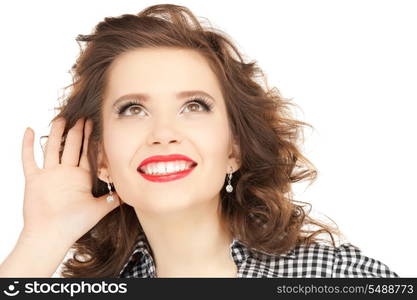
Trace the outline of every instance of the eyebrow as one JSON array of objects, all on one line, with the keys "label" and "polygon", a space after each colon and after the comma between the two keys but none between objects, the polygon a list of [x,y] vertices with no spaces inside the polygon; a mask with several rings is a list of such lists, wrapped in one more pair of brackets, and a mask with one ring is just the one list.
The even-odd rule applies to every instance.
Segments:
[{"label": "eyebrow", "polygon": [[[151,98],[149,94],[141,93],[131,93],[123,95],[116,99],[112,105],[112,107],[116,107],[118,103],[122,102],[122,101],[130,99],[134,99],[146,102],[150,100]],[[215,101],[214,97],[207,93],[207,92],[200,90],[190,90],[186,91],[177,92],[176,97],[178,100],[189,97],[198,95],[207,97],[214,101]]]}]

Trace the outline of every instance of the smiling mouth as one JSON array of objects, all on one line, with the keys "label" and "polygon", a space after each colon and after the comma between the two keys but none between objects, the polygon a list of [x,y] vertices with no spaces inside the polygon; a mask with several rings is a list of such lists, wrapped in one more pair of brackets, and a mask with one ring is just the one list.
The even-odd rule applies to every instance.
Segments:
[{"label": "smiling mouth", "polygon": [[160,174],[147,174],[142,171],[138,169],[139,174],[145,179],[152,182],[156,183],[160,183],[169,182],[181,179],[187,176],[194,170],[197,165],[196,163],[194,164],[188,168],[175,172],[166,173]]},{"label": "smiling mouth", "polygon": [[173,171],[174,172],[158,173],[153,174],[147,173],[146,174],[143,170],[139,169],[139,173],[141,173],[148,176],[167,176],[180,173],[186,172],[191,170],[195,168],[198,165],[192,165],[194,166],[190,166],[190,167],[183,170]]},{"label": "smiling mouth", "polygon": [[148,176],[162,176],[175,174],[195,168],[198,164],[195,162],[187,162],[189,161],[183,162],[177,161],[177,163],[175,164],[163,165],[159,163],[160,164],[152,163],[148,164],[137,169],[138,173],[144,174]]}]

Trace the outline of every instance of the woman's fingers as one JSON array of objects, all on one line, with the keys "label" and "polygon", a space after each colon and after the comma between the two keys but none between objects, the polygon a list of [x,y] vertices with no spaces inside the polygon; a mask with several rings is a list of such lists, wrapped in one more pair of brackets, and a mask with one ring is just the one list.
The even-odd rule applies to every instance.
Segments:
[{"label": "woman's fingers", "polygon": [[83,148],[79,166],[89,171],[90,171],[90,168],[88,158],[88,154],[87,156],[88,150],[88,146],[90,137],[92,130],[92,121],[93,120],[89,119],[85,122],[84,131],[84,133]]},{"label": "woman's fingers", "polygon": [[84,126],[84,122],[85,118],[79,118],[73,127],[69,130],[65,141],[65,145],[61,161],[62,164],[76,167],[79,163],[80,157],[80,152],[82,143]]},{"label": "woman's fingers", "polygon": [[38,170],[38,167],[35,160],[33,147],[34,141],[34,132],[31,128],[27,128],[24,134],[22,145],[22,161],[24,172],[25,177],[31,174],[37,170]]},{"label": "woman's fingers", "polygon": [[43,168],[53,168],[59,164],[59,152],[61,145],[62,135],[64,131],[65,127],[65,118],[60,118],[53,121],[50,135],[46,144]]}]

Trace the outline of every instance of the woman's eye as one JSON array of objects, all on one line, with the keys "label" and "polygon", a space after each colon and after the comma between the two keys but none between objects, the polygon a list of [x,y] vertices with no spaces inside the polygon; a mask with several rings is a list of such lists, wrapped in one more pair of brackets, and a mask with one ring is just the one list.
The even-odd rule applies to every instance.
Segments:
[{"label": "woman's eye", "polygon": [[[212,105],[204,100],[197,99],[197,100],[188,101],[184,106],[184,112],[210,112],[212,109]],[[128,116],[137,115],[143,110],[143,107],[139,104],[132,102],[128,102],[120,107],[117,111],[118,115]]]},{"label": "woman's eye", "polygon": [[142,111],[142,107],[138,105],[134,104],[128,104],[128,105],[120,109],[119,114],[122,115],[129,115],[127,116],[133,115],[137,115]]},{"label": "woman's eye", "polygon": [[194,101],[189,103],[188,102],[185,106],[185,109],[189,108],[189,111],[193,112],[193,111],[195,112],[202,111],[198,108],[202,108],[203,111],[207,111],[203,105],[204,104],[200,104],[199,102]]}]

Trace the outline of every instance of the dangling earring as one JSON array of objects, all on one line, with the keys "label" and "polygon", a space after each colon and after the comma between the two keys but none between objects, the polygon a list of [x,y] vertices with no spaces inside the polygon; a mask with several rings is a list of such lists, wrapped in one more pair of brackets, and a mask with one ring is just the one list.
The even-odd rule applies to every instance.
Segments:
[{"label": "dangling earring", "polygon": [[231,167],[231,171],[228,175],[228,185],[226,186],[226,190],[229,194],[230,193],[233,191],[233,186],[231,184],[231,180],[233,171],[233,167]]},{"label": "dangling earring", "polygon": [[109,194],[109,197],[108,195],[106,199],[108,203],[110,203],[114,201],[113,193],[111,189],[110,183],[108,181],[107,184],[110,196]]}]

